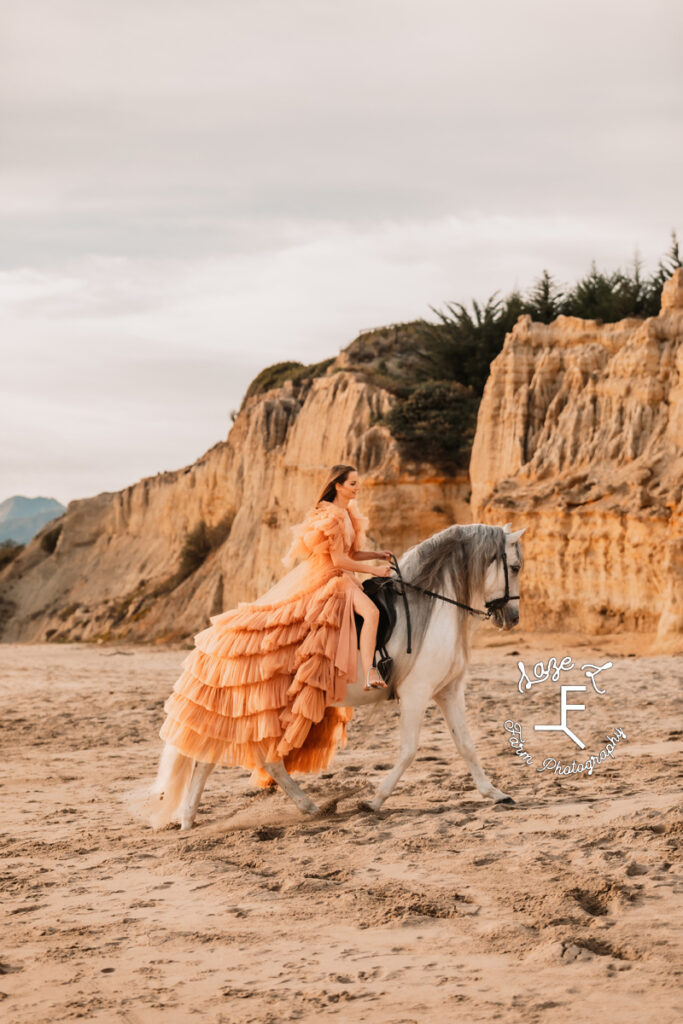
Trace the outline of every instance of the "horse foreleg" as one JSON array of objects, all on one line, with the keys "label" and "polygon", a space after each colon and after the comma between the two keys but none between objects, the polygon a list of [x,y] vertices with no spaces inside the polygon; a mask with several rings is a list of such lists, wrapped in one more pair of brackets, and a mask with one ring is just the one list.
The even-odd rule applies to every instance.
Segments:
[{"label": "horse foreleg", "polygon": [[291,777],[286,770],[282,761],[276,762],[264,762],[263,767],[277,783],[302,813],[313,815],[319,813],[319,808],[305,793]]},{"label": "horse foreleg", "polygon": [[211,763],[195,762],[194,768],[186,798],[181,811],[181,830],[188,830],[192,827],[205,784],[215,765]]},{"label": "horse foreleg", "polygon": [[381,783],[373,799],[369,801],[362,801],[360,807],[377,812],[393,791],[401,776],[412,762],[417,751],[420,731],[426,708],[427,701],[424,694],[404,694],[402,691],[400,705],[400,748],[398,761]]},{"label": "horse foreleg", "polygon": [[513,802],[511,798],[492,784],[483,769],[478,756],[467,724],[464,694],[464,680],[452,683],[445,689],[436,694],[434,698],[445,718],[457,749],[464,760],[480,793],[496,802]]}]

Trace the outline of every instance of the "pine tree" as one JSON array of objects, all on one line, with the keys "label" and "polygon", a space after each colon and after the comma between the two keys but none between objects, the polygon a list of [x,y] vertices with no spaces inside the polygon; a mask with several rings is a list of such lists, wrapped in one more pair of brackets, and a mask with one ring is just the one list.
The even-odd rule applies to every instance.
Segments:
[{"label": "pine tree", "polygon": [[526,311],[531,315],[533,319],[545,323],[549,323],[562,313],[563,294],[551,275],[545,268],[541,275],[534,283],[527,296],[526,305]]},{"label": "pine tree", "polygon": [[682,266],[679,244],[675,229],[671,230],[671,243],[669,249],[663,258],[658,261],[657,269],[650,279],[649,286],[651,291],[656,298],[657,306],[655,312],[659,311],[659,304],[661,296],[661,291],[664,284],[673,274],[676,269]]}]

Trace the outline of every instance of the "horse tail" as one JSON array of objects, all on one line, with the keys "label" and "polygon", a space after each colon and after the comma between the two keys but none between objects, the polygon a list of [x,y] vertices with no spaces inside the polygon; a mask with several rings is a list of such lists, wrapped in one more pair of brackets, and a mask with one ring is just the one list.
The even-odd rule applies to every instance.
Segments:
[{"label": "horse tail", "polygon": [[191,758],[183,754],[170,744],[166,744],[162,752],[157,777],[150,790],[150,795],[160,795],[160,801],[150,816],[150,823],[154,829],[163,828],[171,822],[180,810],[188,791],[195,761]]}]

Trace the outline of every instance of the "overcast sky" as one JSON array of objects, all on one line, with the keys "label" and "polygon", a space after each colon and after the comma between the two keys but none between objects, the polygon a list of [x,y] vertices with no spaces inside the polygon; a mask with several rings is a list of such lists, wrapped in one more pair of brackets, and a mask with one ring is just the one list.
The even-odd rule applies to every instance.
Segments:
[{"label": "overcast sky", "polygon": [[264,366],[287,358],[308,362],[334,355],[363,328],[432,315],[430,307],[530,286],[543,267],[568,284],[596,261],[609,271],[630,262],[637,247],[649,271],[668,247],[672,227],[683,241],[682,3],[673,0],[577,0],[561,5],[542,0],[102,0],[5,0],[0,9],[0,328],[2,333],[0,497],[48,495],[64,502],[123,487],[145,476],[186,465],[227,434],[248,382]]}]

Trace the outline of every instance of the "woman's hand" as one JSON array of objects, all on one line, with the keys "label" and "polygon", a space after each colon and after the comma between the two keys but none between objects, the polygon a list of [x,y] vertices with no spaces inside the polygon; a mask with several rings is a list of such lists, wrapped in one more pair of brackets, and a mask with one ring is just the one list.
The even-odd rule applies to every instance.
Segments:
[{"label": "woman's hand", "polygon": [[385,560],[390,562],[393,558],[393,553],[387,550],[385,551],[375,553],[377,558]]},{"label": "woman's hand", "polygon": [[373,575],[380,577],[387,577],[391,575],[392,570],[389,565],[385,565],[378,567],[372,567],[371,571]]}]

